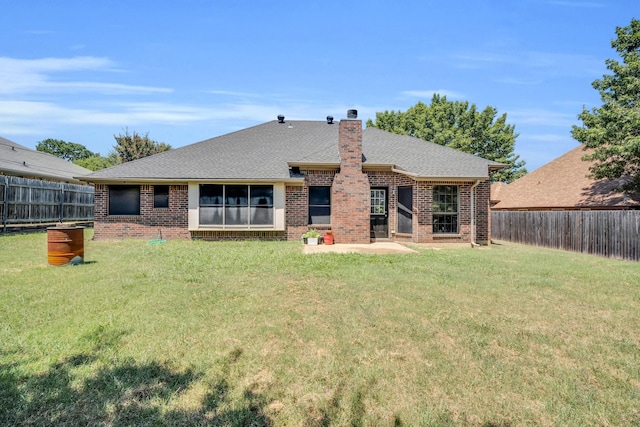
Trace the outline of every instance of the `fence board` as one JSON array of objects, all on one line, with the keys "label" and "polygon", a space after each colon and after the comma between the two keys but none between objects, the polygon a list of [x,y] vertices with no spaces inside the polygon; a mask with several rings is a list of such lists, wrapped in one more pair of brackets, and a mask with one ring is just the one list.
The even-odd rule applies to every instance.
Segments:
[{"label": "fence board", "polygon": [[38,180],[11,176],[0,176],[0,218],[5,232],[7,225],[30,224],[38,224],[52,222],[77,221],[93,221],[94,188],[89,186]]},{"label": "fence board", "polygon": [[491,231],[493,239],[579,252],[620,259],[640,261],[640,210],[615,210],[607,211],[595,210],[593,211],[492,211],[491,216]]}]

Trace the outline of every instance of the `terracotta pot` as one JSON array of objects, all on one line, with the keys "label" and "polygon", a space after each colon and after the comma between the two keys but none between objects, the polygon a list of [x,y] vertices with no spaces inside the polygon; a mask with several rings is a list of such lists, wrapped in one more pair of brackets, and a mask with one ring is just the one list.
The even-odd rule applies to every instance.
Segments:
[{"label": "terracotta pot", "polygon": [[329,245],[330,245],[334,244],[334,238],[333,234],[324,234],[323,238],[324,244]]}]

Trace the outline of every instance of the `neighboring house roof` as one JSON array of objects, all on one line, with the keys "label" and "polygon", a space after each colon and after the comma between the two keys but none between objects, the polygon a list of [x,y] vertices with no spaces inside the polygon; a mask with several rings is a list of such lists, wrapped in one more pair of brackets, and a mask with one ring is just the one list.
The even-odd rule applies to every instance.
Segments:
[{"label": "neighboring house roof", "polygon": [[0,174],[27,177],[35,177],[48,180],[81,183],[76,177],[80,177],[92,173],[92,171],[79,166],[50,154],[33,150],[4,138],[0,137]]},{"label": "neighboring house roof", "polygon": [[500,201],[491,208],[498,210],[557,209],[584,209],[635,208],[640,207],[640,194],[629,194],[613,191],[622,184],[622,180],[595,180],[589,177],[590,173],[589,169],[591,162],[583,161],[582,157],[588,153],[581,145],[508,185],[492,186],[491,201]]},{"label": "neighboring house roof", "polygon": [[[93,182],[120,180],[247,180],[298,181],[303,178],[299,175],[291,175],[290,166],[318,166],[328,168],[338,168],[340,164],[338,145],[338,123],[330,124],[324,121],[271,121],[266,123],[119,165],[96,172],[81,179]],[[372,128],[363,130],[363,167],[390,167],[417,178],[452,179],[488,179],[490,168],[501,169],[502,164],[408,136],[403,136]]]},{"label": "neighboring house roof", "polygon": [[508,191],[504,189],[506,188],[508,184],[501,182],[495,182],[491,184],[490,197],[490,202],[492,206],[500,202],[501,200],[501,195],[503,191]]}]

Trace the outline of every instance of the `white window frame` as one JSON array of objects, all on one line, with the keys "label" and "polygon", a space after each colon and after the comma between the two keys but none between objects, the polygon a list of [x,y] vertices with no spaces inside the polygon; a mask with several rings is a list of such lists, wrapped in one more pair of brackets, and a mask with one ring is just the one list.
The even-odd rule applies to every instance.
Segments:
[{"label": "white window frame", "polygon": [[[254,182],[188,182],[188,204],[189,208],[188,221],[188,227],[190,231],[214,230],[260,230],[281,231],[285,231],[285,183]],[[268,185],[273,186],[273,224],[243,225],[209,224],[200,224],[200,184],[233,185]]]}]

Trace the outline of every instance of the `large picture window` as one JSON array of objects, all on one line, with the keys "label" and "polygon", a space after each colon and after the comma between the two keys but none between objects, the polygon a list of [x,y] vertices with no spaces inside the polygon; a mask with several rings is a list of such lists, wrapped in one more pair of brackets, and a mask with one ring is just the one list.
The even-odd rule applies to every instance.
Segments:
[{"label": "large picture window", "polygon": [[413,200],[413,190],[412,186],[402,186],[398,188],[398,233],[412,234]]},{"label": "large picture window", "polygon": [[199,188],[200,193],[199,200],[200,225],[209,225],[247,227],[254,226],[272,226],[274,219],[273,214],[274,210],[273,199],[273,185],[231,185],[201,184]]},{"label": "large picture window", "polygon": [[108,215],[140,215],[140,186],[136,185],[111,185],[109,188],[109,194]]},{"label": "large picture window", "polygon": [[308,224],[319,224],[326,225],[331,223],[331,186],[311,186],[309,189],[309,204],[308,209],[309,213]]},{"label": "large picture window", "polygon": [[433,191],[433,203],[432,207],[433,217],[433,233],[458,233],[458,187],[453,185],[445,185],[441,186],[434,186]]}]

